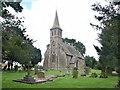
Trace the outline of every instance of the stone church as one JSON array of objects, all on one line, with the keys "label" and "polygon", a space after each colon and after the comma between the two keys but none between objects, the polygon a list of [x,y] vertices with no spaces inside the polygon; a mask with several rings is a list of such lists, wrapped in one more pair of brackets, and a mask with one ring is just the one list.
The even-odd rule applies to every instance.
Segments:
[{"label": "stone church", "polygon": [[69,69],[67,68],[72,69],[74,67],[78,67],[78,69],[81,69],[85,67],[85,62],[84,58],[79,51],[77,51],[74,47],[74,46],[67,44],[62,41],[62,31],[63,31],[60,26],[59,23],[57,12],[56,10],[56,13],[54,21],[53,26],[50,30],[50,43],[51,44],[47,45],[47,49],[44,55],[45,59],[44,57],[44,61],[43,66],[45,70],[54,70]]}]

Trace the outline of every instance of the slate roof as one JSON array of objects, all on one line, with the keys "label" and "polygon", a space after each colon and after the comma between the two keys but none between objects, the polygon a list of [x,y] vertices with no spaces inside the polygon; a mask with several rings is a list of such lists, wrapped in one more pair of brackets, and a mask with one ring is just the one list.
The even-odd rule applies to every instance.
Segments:
[{"label": "slate roof", "polygon": [[84,59],[84,58],[79,51],[78,51],[72,46],[68,44],[63,43],[62,46],[63,49],[66,54],[66,55],[71,56],[72,56],[72,61],[71,59],[70,63],[75,63],[78,57],[80,59]]}]

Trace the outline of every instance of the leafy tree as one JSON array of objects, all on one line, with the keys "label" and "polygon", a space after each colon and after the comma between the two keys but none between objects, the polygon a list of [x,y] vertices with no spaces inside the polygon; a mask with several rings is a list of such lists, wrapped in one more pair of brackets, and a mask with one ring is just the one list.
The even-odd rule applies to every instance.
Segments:
[{"label": "leafy tree", "polygon": [[82,55],[84,55],[86,50],[86,49],[83,43],[82,44],[79,40],[77,43],[75,39],[73,39],[63,38],[63,42],[74,46],[77,51],[78,49],[79,53],[80,51]]},{"label": "leafy tree", "polygon": [[81,52],[82,56],[83,54],[84,56],[86,49],[83,43],[82,43],[78,41],[78,43],[77,41],[74,45],[76,49],[80,52]]},{"label": "leafy tree", "polygon": [[99,47],[94,45],[95,48],[98,53],[98,55],[100,55],[99,61],[102,66],[102,73],[109,73],[107,72],[111,73],[112,72],[112,68],[113,69],[117,66],[118,60],[118,51],[117,53],[119,45],[118,42],[118,35],[119,37],[118,33],[120,28],[119,29],[120,24],[120,20],[119,18],[120,16],[118,12],[117,14],[117,11],[114,5],[110,3],[109,5],[103,6],[98,3],[91,6],[94,8],[92,8],[93,10],[98,12],[99,14],[100,15],[94,17],[100,22],[100,25],[97,25],[91,24],[93,26],[98,30],[101,30],[101,34],[100,32],[98,41],[101,43],[102,47],[100,49]]},{"label": "leafy tree", "polygon": [[[71,39],[65,38],[63,38],[63,42],[67,43],[68,44],[72,44],[74,42],[71,42]],[[76,40],[75,39],[75,41],[76,41]]]},{"label": "leafy tree", "polygon": [[98,63],[96,59],[92,56],[93,57],[87,56],[85,56],[85,60],[86,66],[87,66],[93,69],[96,68],[98,67],[96,66]]},{"label": "leafy tree", "polygon": [[[28,67],[31,64],[29,63],[33,64],[33,66],[39,62],[41,62],[41,53],[40,49],[38,49],[33,46],[33,42],[34,42],[32,39],[28,38],[28,35],[25,35],[25,29],[27,29],[23,26],[22,22],[23,24],[22,18],[16,17],[16,16],[11,14],[6,8],[6,7],[10,6],[17,12],[21,12],[23,8],[20,6],[20,2],[2,2],[3,9],[2,12],[2,16],[3,20],[2,25],[2,36],[3,34],[2,41],[3,41],[2,46],[2,58],[5,60],[7,60],[12,63],[13,61],[20,62],[18,63],[23,64]],[[10,66],[9,64],[8,66]]]},{"label": "leafy tree", "polygon": [[36,65],[34,64],[38,64],[36,63],[41,62],[42,59],[41,50],[36,48],[37,47],[34,47],[33,58],[32,57],[32,62],[31,62],[34,67]]},{"label": "leafy tree", "polygon": [[[18,17],[17,20],[13,20],[15,19],[15,16],[10,13],[6,8],[6,7],[10,6],[14,8],[13,9],[17,12],[21,12],[22,11],[22,7],[20,6],[20,2],[2,2],[2,4],[1,9],[2,7],[1,11],[2,15],[1,17],[3,21],[2,22],[2,30],[1,28],[2,32],[2,36],[3,34],[2,39],[2,43],[3,41],[2,46],[2,55],[3,59],[7,59],[8,60],[9,58],[9,62],[10,60],[12,64],[12,60],[10,59],[13,59],[12,54],[12,52],[10,55],[10,48],[9,47],[13,46],[12,45],[12,43],[9,43],[13,41],[12,38],[17,36],[14,34],[18,31],[20,31],[21,30],[19,26],[21,25],[21,24],[20,20],[21,21]],[[14,31],[15,29],[16,31],[15,33]],[[12,50],[13,52],[13,49],[11,49]],[[9,49],[8,51],[7,49],[8,49]],[[8,66],[10,66],[9,64]]]}]

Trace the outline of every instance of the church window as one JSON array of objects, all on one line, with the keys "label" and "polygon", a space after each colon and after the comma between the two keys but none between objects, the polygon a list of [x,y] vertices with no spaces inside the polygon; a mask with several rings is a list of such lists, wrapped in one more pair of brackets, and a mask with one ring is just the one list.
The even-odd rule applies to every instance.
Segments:
[{"label": "church window", "polygon": [[60,32],[60,36],[62,36],[61,30]]},{"label": "church window", "polygon": [[59,36],[61,36],[60,30],[59,32]]},{"label": "church window", "polygon": [[56,29],[54,32],[55,36],[56,34]]},{"label": "church window", "polygon": [[53,30],[52,32],[52,37],[53,35]]},{"label": "church window", "polygon": [[58,35],[59,37],[60,33],[58,30]]}]

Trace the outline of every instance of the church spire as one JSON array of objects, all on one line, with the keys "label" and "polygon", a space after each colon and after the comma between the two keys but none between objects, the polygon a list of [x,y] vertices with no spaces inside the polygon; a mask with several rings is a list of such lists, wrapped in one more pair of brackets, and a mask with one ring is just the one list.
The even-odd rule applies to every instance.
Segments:
[{"label": "church spire", "polygon": [[60,28],[58,17],[57,11],[56,9],[56,13],[53,25],[52,29],[55,28]]}]

